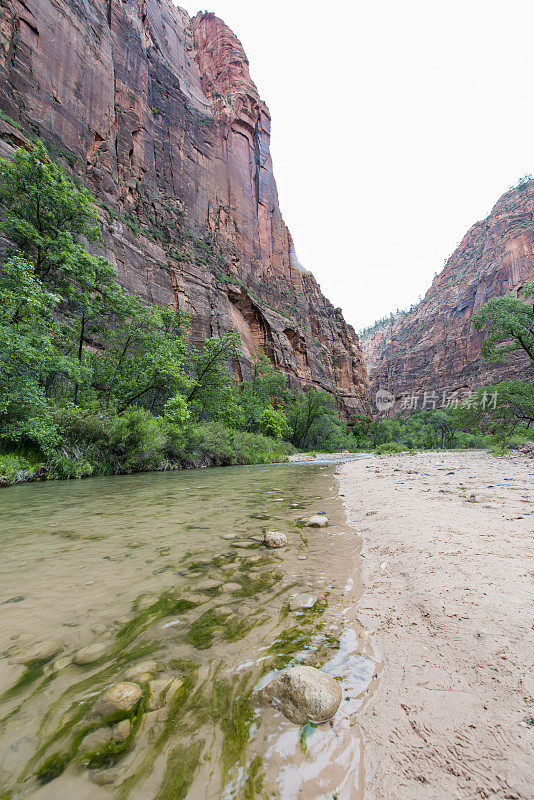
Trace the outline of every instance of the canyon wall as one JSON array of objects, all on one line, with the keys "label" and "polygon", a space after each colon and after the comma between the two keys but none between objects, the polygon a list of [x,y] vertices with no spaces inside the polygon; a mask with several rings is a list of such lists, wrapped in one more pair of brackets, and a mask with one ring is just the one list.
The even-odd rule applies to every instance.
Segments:
[{"label": "canyon wall", "polygon": [[[473,225],[433,282],[422,301],[407,313],[401,313],[378,325],[370,332],[362,336],[362,345],[369,371],[372,399],[379,389],[385,389],[395,395],[395,409],[421,410],[425,393],[439,395],[438,405],[442,404],[443,396],[461,395],[482,385],[516,377],[534,380],[534,374],[526,354],[520,353],[509,356],[498,365],[489,365],[480,355],[484,333],[474,329],[470,319],[489,299],[516,291],[527,281],[534,281],[534,181],[530,180],[507,192],[500,198],[487,218]],[[414,406],[413,396],[419,398],[419,404]]]},{"label": "canyon wall", "polygon": [[121,284],[150,301],[179,307],[190,315],[193,342],[234,329],[242,335],[241,357],[235,366],[238,378],[245,376],[255,347],[261,346],[295,386],[320,388],[335,394],[346,413],[369,410],[368,379],[355,331],[325,298],[313,276],[299,266],[291,236],[281,216],[269,147],[271,116],[250,77],[248,61],[239,40],[218,17],[205,13],[192,18],[168,0],[0,0],[0,155],[7,156],[29,136],[40,136],[53,156],[88,186],[98,201],[106,255],[116,266]]}]

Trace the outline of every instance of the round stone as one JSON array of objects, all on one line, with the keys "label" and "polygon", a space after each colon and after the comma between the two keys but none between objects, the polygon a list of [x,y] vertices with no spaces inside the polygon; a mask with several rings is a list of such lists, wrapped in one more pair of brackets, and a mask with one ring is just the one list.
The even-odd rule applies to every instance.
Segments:
[{"label": "round stone", "polygon": [[328,526],[328,518],[323,514],[318,514],[309,518],[306,523],[305,523],[307,527],[315,527],[320,528]]},{"label": "round stone", "polygon": [[93,708],[93,716],[100,717],[107,717],[119,711],[132,711],[141,699],[142,695],[142,690],[140,686],[134,683],[128,682],[118,682],[107,689],[100,695]]},{"label": "round stone", "polygon": [[285,546],[288,542],[286,535],[280,532],[272,531],[268,531],[263,535],[262,543],[266,546],[270,548],[279,548]]},{"label": "round stone", "polygon": [[230,582],[228,583],[223,584],[222,589],[224,592],[229,593],[240,591],[242,587],[241,586],[240,584]]},{"label": "round stone", "polygon": [[62,645],[56,641],[50,640],[35,644],[18,655],[15,659],[16,663],[26,666],[34,666],[48,662],[62,650]]},{"label": "round stone", "polygon": [[317,601],[317,597],[309,593],[301,593],[292,598],[289,602],[289,607],[290,611],[296,611],[303,610],[311,608],[315,605]]},{"label": "round stone", "polygon": [[74,663],[80,666],[88,665],[99,661],[106,653],[106,646],[102,643],[94,643],[83,648],[76,652],[73,658]]},{"label": "round stone", "polygon": [[277,675],[261,690],[256,695],[261,702],[272,704],[294,723],[301,725],[308,721],[316,723],[326,722],[334,716],[340,704],[342,697],[342,692],[339,683],[326,673],[314,667],[304,665],[287,669]]}]

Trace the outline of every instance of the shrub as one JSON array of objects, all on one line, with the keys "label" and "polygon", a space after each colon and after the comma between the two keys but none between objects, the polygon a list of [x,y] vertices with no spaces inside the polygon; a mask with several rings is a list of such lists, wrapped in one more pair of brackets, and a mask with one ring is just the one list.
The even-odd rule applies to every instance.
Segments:
[{"label": "shrub", "polygon": [[384,454],[391,454],[402,453],[407,452],[408,449],[406,445],[398,442],[388,442],[380,445],[375,449],[375,453],[379,455]]}]

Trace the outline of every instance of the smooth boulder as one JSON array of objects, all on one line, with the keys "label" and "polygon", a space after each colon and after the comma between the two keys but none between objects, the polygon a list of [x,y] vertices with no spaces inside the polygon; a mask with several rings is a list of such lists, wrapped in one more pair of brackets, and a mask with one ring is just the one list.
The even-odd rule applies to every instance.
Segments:
[{"label": "smooth boulder", "polygon": [[301,593],[290,599],[289,604],[289,611],[296,611],[308,609],[312,608],[317,602],[317,597],[309,593]]},{"label": "smooth boulder", "polygon": [[132,711],[139,702],[143,693],[141,687],[135,683],[127,682],[118,682],[107,689],[100,695],[93,708],[92,715],[96,717],[107,717],[120,711]]},{"label": "smooth boulder", "polygon": [[33,645],[21,653],[13,660],[17,663],[28,667],[46,663],[56,656],[63,648],[59,642],[50,640],[52,641],[46,641]]},{"label": "smooth boulder", "polygon": [[340,704],[342,697],[342,692],[339,683],[326,673],[314,667],[308,666],[297,666],[285,670],[277,675],[262,689],[256,695],[259,700],[266,704],[272,704],[291,721],[300,725],[309,722],[319,723],[326,722],[334,716]]},{"label": "smooth boulder", "polygon": [[284,533],[273,531],[268,531],[263,535],[262,542],[266,546],[270,548],[279,548],[285,546],[288,542],[288,540]]},{"label": "smooth boulder", "polygon": [[106,653],[107,647],[102,643],[94,643],[83,648],[76,652],[73,658],[73,662],[77,665],[82,666],[88,665],[99,661]]},{"label": "smooth boulder", "polygon": [[323,514],[318,514],[309,518],[305,523],[306,527],[315,527],[320,528],[328,526],[328,518]]}]

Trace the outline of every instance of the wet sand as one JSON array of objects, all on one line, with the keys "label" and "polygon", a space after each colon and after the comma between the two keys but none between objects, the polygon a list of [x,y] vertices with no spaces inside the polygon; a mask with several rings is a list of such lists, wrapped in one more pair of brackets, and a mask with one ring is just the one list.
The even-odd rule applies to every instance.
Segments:
[{"label": "wet sand", "polygon": [[353,528],[363,537],[362,565],[364,590],[357,607],[358,621],[371,633],[372,648],[382,663],[378,684],[358,718],[364,737],[366,800],[465,800],[485,798],[524,800],[534,797],[534,743],[532,599],[534,505],[532,495],[534,460],[518,455],[498,458],[482,452],[448,453],[374,457],[338,466],[340,489]]}]

